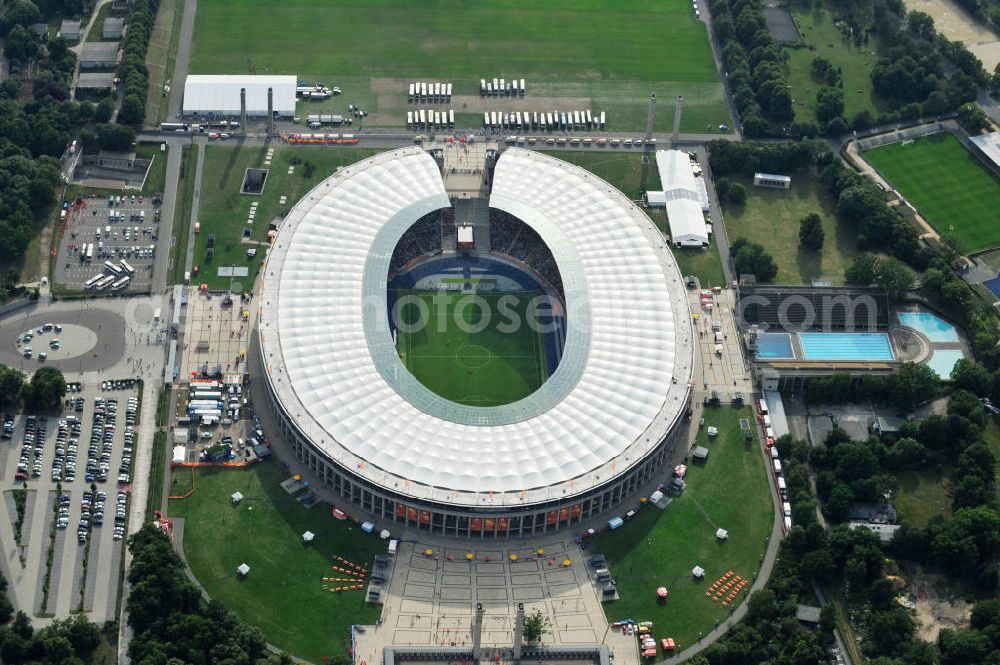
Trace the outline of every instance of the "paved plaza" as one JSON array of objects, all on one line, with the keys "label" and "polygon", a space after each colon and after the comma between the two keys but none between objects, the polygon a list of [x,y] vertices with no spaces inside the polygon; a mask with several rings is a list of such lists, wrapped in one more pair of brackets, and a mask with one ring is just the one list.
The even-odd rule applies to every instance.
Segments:
[{"label": "paved plaza", "polygon": [[241,304],[239,296],[233,295],[231,305],[224,305],[224,296],[198,293],[192,293],[188,301],[185,314],[185,330],[183,339],[179,379],[185,382],[193,374],[207,368],[210,373],[217,367],[223,372],[243,371],[250,330],[249,322],[244,320],[243,313],[249,305]]},{"label": "paved plaza", "polygon": [[[471,646],[471,630],[476,605],[481,603],[485,614],[482,632],[483,647],[511,647],[514,639],[514,620],[518,604],[523,603],[526,615],[539,610],[551,621],[551,632],[542,639],[543,643],[562,645],[590,645],[603,643],[624,662],[638,662],[636,641],[608,629],[608,623],[587,570],[583,551],[574,542],[551,537],[547,540],[516,542],[497,542],[493,546],[477,543],[466,546],[455,540],[441,541],[437,544],[425,541],[401,543],[386,596],[381,625],[358,634],[358,652],[361,659],[371,663],[381,662],[381,650],[388,645]],[[474,552],[474,561],[465,560],[469,551]],[[428,548],[434,552],[430,557],[425,553]],[[539,547],[545,552],[540,556],[536,553]]]}]

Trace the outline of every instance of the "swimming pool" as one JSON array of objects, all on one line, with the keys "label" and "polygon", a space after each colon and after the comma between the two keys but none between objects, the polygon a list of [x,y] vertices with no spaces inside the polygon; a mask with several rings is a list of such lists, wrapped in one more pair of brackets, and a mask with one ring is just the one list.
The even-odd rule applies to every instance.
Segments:
[{"label": "swimming pool", "polygon": [[931,357],[925,363],[930,367],[943,379],[949,379],[955,364],[958,360],[964,358],[962,351],[957,349],[934,349]]},{"label": "swimming pool", "polygon": [[791,337],[790,333],[759,333],[757,336],[757,357],[762,358],[778,359],[787,358],[794,358]]},{"label": "swimming pool", "polygon": [[798,333],[804,358],[811,360],[880,361],[890,361],[894,359],[888,335],[884,333]]},{"label": "swimming pool", "polygon": [[901,325],[912,328],[922,333],[932,342],[948,343],[960,341],[957,332],[953,325],[929,312],[903,312],[898,315]]}]

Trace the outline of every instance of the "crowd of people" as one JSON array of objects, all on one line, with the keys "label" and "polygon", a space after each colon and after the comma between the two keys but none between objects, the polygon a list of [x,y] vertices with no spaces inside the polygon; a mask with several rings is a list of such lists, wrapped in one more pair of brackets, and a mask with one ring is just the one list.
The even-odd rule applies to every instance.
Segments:
[{"label": "crowd of people", "polygon": [[395,248],[390,264],[389,275],[395,275],[412,261],[421,256],[428,254],[440,254],[442,250],[441,223],[441,211],[435,211],[421,218],[405,233]]},{"label": "crowd of people", "polygon": [[506,255],[532,268],[562,296],[563,288],[559,271],[555,260],[549,248],[535,230],[520,220],[502,211],[490,209],[490,229],[491,251]]}]

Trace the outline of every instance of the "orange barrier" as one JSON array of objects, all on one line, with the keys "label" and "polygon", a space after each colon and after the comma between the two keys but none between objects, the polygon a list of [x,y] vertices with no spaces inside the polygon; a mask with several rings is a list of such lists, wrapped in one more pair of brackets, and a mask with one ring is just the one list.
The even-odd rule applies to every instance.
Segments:
[{"label": "orange barrier", "polygon": [[168,495],[168,500],[183,500],[193,495],[196,489],[195,482],[194,473],[192,469],[191,474],[191,489],[186,493],[182,495]]},{"label": "orange barrier", "polygon": [[244,468],[249,466],[254,462],[244,461],[210,462],[205,461],[200,461],[196,462],[172,462],[171,467],[200,468],[206,468],[210,467],[215,468]]}]

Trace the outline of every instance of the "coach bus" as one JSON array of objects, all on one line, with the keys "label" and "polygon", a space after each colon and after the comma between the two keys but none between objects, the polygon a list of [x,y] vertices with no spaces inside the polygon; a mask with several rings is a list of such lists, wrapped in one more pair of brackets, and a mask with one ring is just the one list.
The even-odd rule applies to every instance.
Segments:
[{"label": "coach bus", "polygon": [[130,276],[135,274],[134,268],[123,259],[120,262],[121,268]]},{"label": "coach bus", "polygon": [[87,289],[93,288],[100,281],[105,278],[102,272],[101,274],[96,275],[85,282],[84,287]]},{"label": "coach bus", "polygon": [[115,276],[107,276],[101,279],[95,286],[95,290],[101,291],[112,284],[115,280]]},{"label": "coach bus", "polygon": [[127,287],[129,283],[131,278],[126,275],[114,281],[110,288],[115,291],[123,289]]},{"label": "coach bus", "polygon": [[121,276],[123,271],[119,266],[114,263],[110,261],[106,261],[104,265],[106,269],[117,277]]}]

